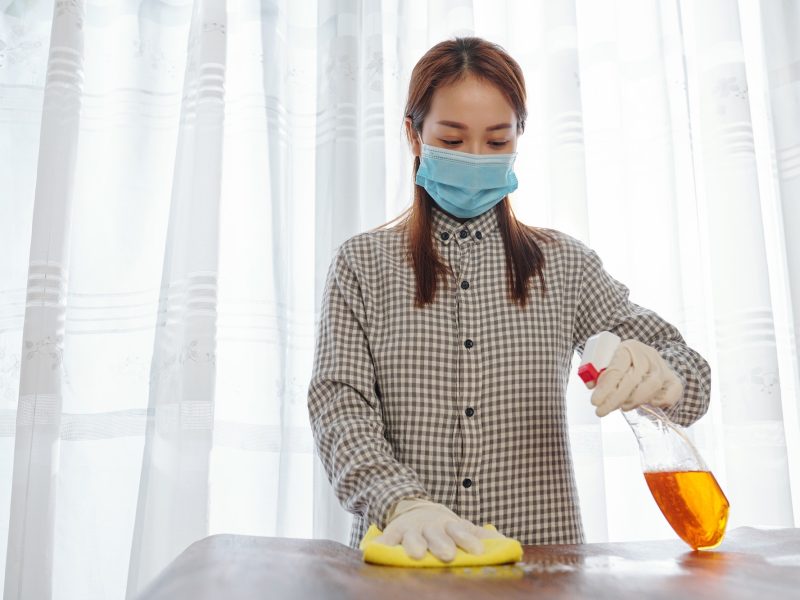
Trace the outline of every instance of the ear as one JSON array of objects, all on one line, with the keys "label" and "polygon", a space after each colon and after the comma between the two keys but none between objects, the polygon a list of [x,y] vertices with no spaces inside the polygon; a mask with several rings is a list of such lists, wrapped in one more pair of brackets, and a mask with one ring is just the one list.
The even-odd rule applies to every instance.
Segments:
[{"label": "ear", "polygon": [[404,121],[405,125],[405,130],[407,138],[411,147],[412,152],[415,157],[420,156],[421,150],[420,137],[414,128],[410,117],[406,117]]}]

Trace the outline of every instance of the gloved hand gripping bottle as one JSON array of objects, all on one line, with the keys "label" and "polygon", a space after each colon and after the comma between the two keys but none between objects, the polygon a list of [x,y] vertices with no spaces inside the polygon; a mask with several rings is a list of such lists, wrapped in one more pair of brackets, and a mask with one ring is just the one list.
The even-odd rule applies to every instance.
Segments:
[{"label": "gloved hand gripping bottle", "polygon": [[[659,508],[677,535],[694,549],[712,549],[721,543],[727,523],[729,504],[717,481],[681,427],[673,423],[661,409],[645,404],[622,413],[637,438],[645,480]],[[578,373],[588,388],[592,389],[611,360],[621,341],[615,334],[605,331],[590,337],[586,343]]]}]

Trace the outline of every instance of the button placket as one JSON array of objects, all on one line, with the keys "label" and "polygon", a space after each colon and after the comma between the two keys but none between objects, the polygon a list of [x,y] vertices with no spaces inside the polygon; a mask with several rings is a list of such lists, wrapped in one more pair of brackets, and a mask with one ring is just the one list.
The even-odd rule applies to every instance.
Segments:
[{"label": "button placket", "polygon": [[458,492],[460,515],[474,521],[480,518],[479,475],[482,438],[479,419],[476,414],[482,387],[482,361],[480,319],[479,305],[469,280],[475,280],[478,261],[478,245],[467,235],[462,245],[460,234],[457,234],[458,245],[462,252],[458,277],[460,289],[456,290],[460,339],[461,343],[459,366],[459,378],[458,417],[461,421],[462,449],[462,457],[457,488]]}]

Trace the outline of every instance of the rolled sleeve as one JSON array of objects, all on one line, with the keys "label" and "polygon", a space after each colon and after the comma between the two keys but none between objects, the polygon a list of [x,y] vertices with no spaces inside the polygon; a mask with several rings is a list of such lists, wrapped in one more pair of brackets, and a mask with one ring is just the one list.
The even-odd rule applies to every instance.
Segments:
[{"label": "rolled sleeve", "polygon": [[313,371],[308,394],[309,416],[317,450],[334,491],[345,509],[363,517],[383,528],[388,513],[399,500],[413,497],[429,498],[414,470],[397,461],[385,436],[385,426],[381,412],[381,400],[377,389],[375,371],[366,333],[367,327],[365,307],[357,278],[347,259],[346,244],[336,253],[329,270],[323,297],[316,346]]},{"label": "rolled sleeve", "polygon": [[581,274],[580,293],[573,327],[573,348],[581,355],[588,338],[601,331],[611,331],[624,340],[635,339],[656,349],[679,377],[684,386],[683,396],[679,402],[666,411],[672,420],[684,426],[692,424],[706,413],[710,398],[710,368],[706,360],[697,352],[687,345],[677,328],[652,311],[629,301],[629,289],[606,272],[599,257],[593,250],[583,246],[584,254]]}]

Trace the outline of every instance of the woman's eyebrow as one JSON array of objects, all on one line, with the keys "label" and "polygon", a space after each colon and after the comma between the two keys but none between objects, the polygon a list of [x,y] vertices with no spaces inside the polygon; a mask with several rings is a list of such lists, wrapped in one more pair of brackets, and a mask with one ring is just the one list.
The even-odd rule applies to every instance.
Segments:
[{"label": "woman's eyebrow", "polygon": [[[443,120],[436,123],[439,124],[458,129],[462,129],[465,130],[469,127],[463,123],[451,121]],[[511,124],[507,123],[501,123],[486,128],[486,131],[493,131],[502,129],[511,128]]]}]

